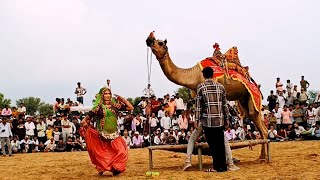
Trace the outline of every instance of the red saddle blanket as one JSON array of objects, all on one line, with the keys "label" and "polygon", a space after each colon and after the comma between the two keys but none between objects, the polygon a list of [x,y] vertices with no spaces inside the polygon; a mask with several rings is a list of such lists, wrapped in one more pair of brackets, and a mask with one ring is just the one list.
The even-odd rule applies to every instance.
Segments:
[{"label": "red saddle blanket", "polygon": [[[253,100],[254,104],[256,110],[259,111],[261,110],[262,97],[259,89],[257,86],[235,70],[228,69],[228,76],[233,80],[235,80],[241,82],[248,90]],[[216,64],[213,59],[209,58],[207,58],[198,63],[201,68],[210,67],[214,70],[214,78],[215,82],[217,79],[223,78],[223,77],[225,73],[225,69],[223,69],[220,65]]]}]

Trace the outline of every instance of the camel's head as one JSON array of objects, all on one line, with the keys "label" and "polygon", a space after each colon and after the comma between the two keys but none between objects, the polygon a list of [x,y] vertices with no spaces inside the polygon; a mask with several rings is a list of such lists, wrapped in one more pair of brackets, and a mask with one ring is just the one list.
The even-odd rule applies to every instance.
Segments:
[{"label": "camel's head", "polygon": [[153,34],[153,31],[149,36],[146,41],[147,46],[151,48],[152,50],[152,51],[156,57],[159,61],[163,59],[167,53],[168,51],[167,45],[165,44],[167,44],[167,40],[161,41],[163,40],[156,40]]},{"label": "camel's head", "polygon": [[231,48],[225,53],[225,55],[227,60],[239,60],[238,51],[237,47],[235,46]]}]

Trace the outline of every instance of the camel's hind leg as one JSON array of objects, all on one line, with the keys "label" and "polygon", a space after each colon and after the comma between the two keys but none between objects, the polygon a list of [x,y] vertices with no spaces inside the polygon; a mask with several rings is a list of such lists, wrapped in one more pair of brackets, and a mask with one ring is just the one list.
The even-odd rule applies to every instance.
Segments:
[{"label": "camel's hind leg", "polygon": [[[260,134],[262,138],[263,139],[267,139],[267,129],[264,124],[262,118],[262,117],[259,112],[255,110],[253,102],[251,96],[249,96],[247,101],[242,101],[239,103],[241,107],[241,108],[244,112],[254,123]],[[268,161],[267,152],[267,144],[262,144],[261,153],[259,159],[262,160]]]},{"label": "camel's hind leg", "polygon": [[[250,118],[254,123],[256,127],[260,133],[262,139],[267,139],[267,130],[266,126],[265,126],[262,118],[261,113],[260,111],[256,111],[255,107],[254,106],[253,101],[251,97],[251,95],[248,102],[249,112],[249,116]],[[260,160],[264,160],[268,162],[267,151],[267,144],[262,144],[261,152],[260,156]]]}]

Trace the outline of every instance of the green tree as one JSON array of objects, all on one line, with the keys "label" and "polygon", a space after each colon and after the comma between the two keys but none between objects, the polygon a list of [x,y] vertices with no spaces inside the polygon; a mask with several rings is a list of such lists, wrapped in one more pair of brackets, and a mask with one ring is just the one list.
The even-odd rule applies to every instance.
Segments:
[{"label": "green tree", "polygon": [[133,98],[127,98],[127,102],[128,101],[133,105],[134,105],[133,100]]},{"label": "green tree", "polygon": [[319,91],[312,90],[308,91],[309,104],[310,103],[314,103],[316,99],[318,94],[319,94]]},{"label": "green tree", "polygon": [[176,92],[175,90],[175,93],[179,93],[180,98],[182,98],[185,103],[189,102],[190,101],[192,97],[191,94],[191,90],[187,89],[189,88],[184,87],[180,87]]},{"label": "green tree", "polygon": [[26,114],[31,115],[35,115],[36,112],[40,110],[38,109],[45,103],[40,101],[42,100],[40,98],[32,97],[28,97],[26,98],[20,99],[16,101],[17,106],[22,102],[23,102],[25,107],[26,107],[26,112],[27,110]]},{"label": "green tree", "polygon": [[0,93],[0,108],[3,108],[8,105],[9,107],[11,103],[11,99],[6,99],[4,96],[4,94]]},{"label": "green tree", "polygon": [[54,111],[53,113],[53,105],[47,103],[43,103],[39,108],[38,110],[40,114],[45,115],[43,116],[53,115]]}]

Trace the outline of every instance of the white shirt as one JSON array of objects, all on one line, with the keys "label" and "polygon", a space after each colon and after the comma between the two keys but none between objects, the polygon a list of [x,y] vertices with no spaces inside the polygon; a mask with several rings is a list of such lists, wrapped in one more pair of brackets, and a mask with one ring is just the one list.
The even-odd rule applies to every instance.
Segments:
[{"label": "white shirt", "polygon": [[193,115],[190,114],[190,122],[195,122],[195,114]]},{"label": "white shirt", "polygon": [[120,130],[124,130],[124,124],[123,126],[124,122],[124,117],[118,117],[117,123]]},{"label": "white shirt", "polygon": [[168,130],[169,129],[171,128],[171,118],[169,117],[162,117],[161,120],[161,124],[160,122],[161,126],[162,128],[163,126],[163,128]]},{"label": "white shirt", "polygon": [[277,101],[279,103],[279,107],[282,108],[284,107],[285,103],[285,98],[284,97],[279,95]]},{"label": "white shirt", "polygon": [[262,118],[264,118],[264,116],[266,113],[268,117],[270,113],[270,111],[266,109],[263,111],[261,111]]},{"label": "white shirt", "polygon": [[129,149],[132,144],[131,139],[128,135],[126,139],[123,135],[122,137],[125,141],[127,145],[127,146]]},{"label": "white shirt", "polygon": [[75,91],[75,92],[77,95],[77,97],[83,97],[83,95],[88,91],[86,89],[80,86],[81,87],[77,87]]},{"label": "white shirt", "polygon": [[172,119],[172,127],[174,131],[177,130],[179,130],[178,120],[179,119],[176,118]]},{"label": "white shirt", "polygon": [[71,127],[67,128],[62,127],[62,131],[70,132],[71,134],[72,130],[72,125],[70,121],[66,119],[67,120],[61,120],[61,126],[69,126]]},{"label": "white shirt", "polygon": [[161,144],[161,140],[158,136],[158,135],[154,137],[154,144],[158,145]]},{"label": "white shirt", "polygon": [[33,136],[34,136],[34,132],[35,126],[33,122],[28,123],[28,122],[25,123],[26,135]]},{"label": "white shirt", "polygon": [[[5,126],[2,122],[0,125],[0,137],[4,137],[9,138],[7,137],[12,136],[11,128],[9,123],[6,123]],[[1,131],[5,130],[4,131],[4,132]]]},{"label": "white shirt", "polygon": [[282,110],[280,107],[278,110],[278,112],[275,112],[275,109],[272,111],[276,114],[274,114],[277,120],[276,124],[281,124]]},{"label": "white shirt", "polygon": [[44,137],[45,135],[46,128],[46,124],[44,122],[40,122],[42,123],[37,124],[38,137]]},{"label": "white shirt", "polygon": [[268,130],[268,136],[271,138],[275,138],[275,135],[277,135],[277,131],[275,130],[274,129],[271,133],[271,130]]},{"label": "white shirt", "polygon": [[22,106],[24,107],[18,107],[17,112],[22,113],[26,113],[26,107]]},{"label": "white shirt", "polygon": [[245,139],[244,130],[240,127],[239,126],[235,132],[235,134],[240,140],[244,140]]},{"label": "white shirt", "polygon": [[48,125],[52,126],[53,126],[53,125],[56,120],[54,119],[51,120],[47,119],[46,122],[47,126],[50,126]]},{"label": "white shirt", "polygon": [[179,110],[184,110],[185,108],[184,103],[182,98],[177,98],[175,99],[176,105],[176,109]]},{"label": "white shirt", "polygon": [[151,97],[150,96],[154,95],[154,91],[150,88],[146,88],[143,90],[143,94],[147,97]]},{"label": "white shirt", "polygon": [[161,119],[163,117],[165,117],[165,111],[163,110],[159,110],[158,113],[158,118]]},{"label": "white shirt", "polygon": [[160,121],[156,118],[154,118],[150,117],[149,121],[150,125],[150,127],[157,127],[157,123]]},{"label": "white shirt", "polygon": [[230,132],[226,131],[225,130],[225,135],[228,140],[229,141],[235,139],[236,137],[234,129],[231,129]]}]

